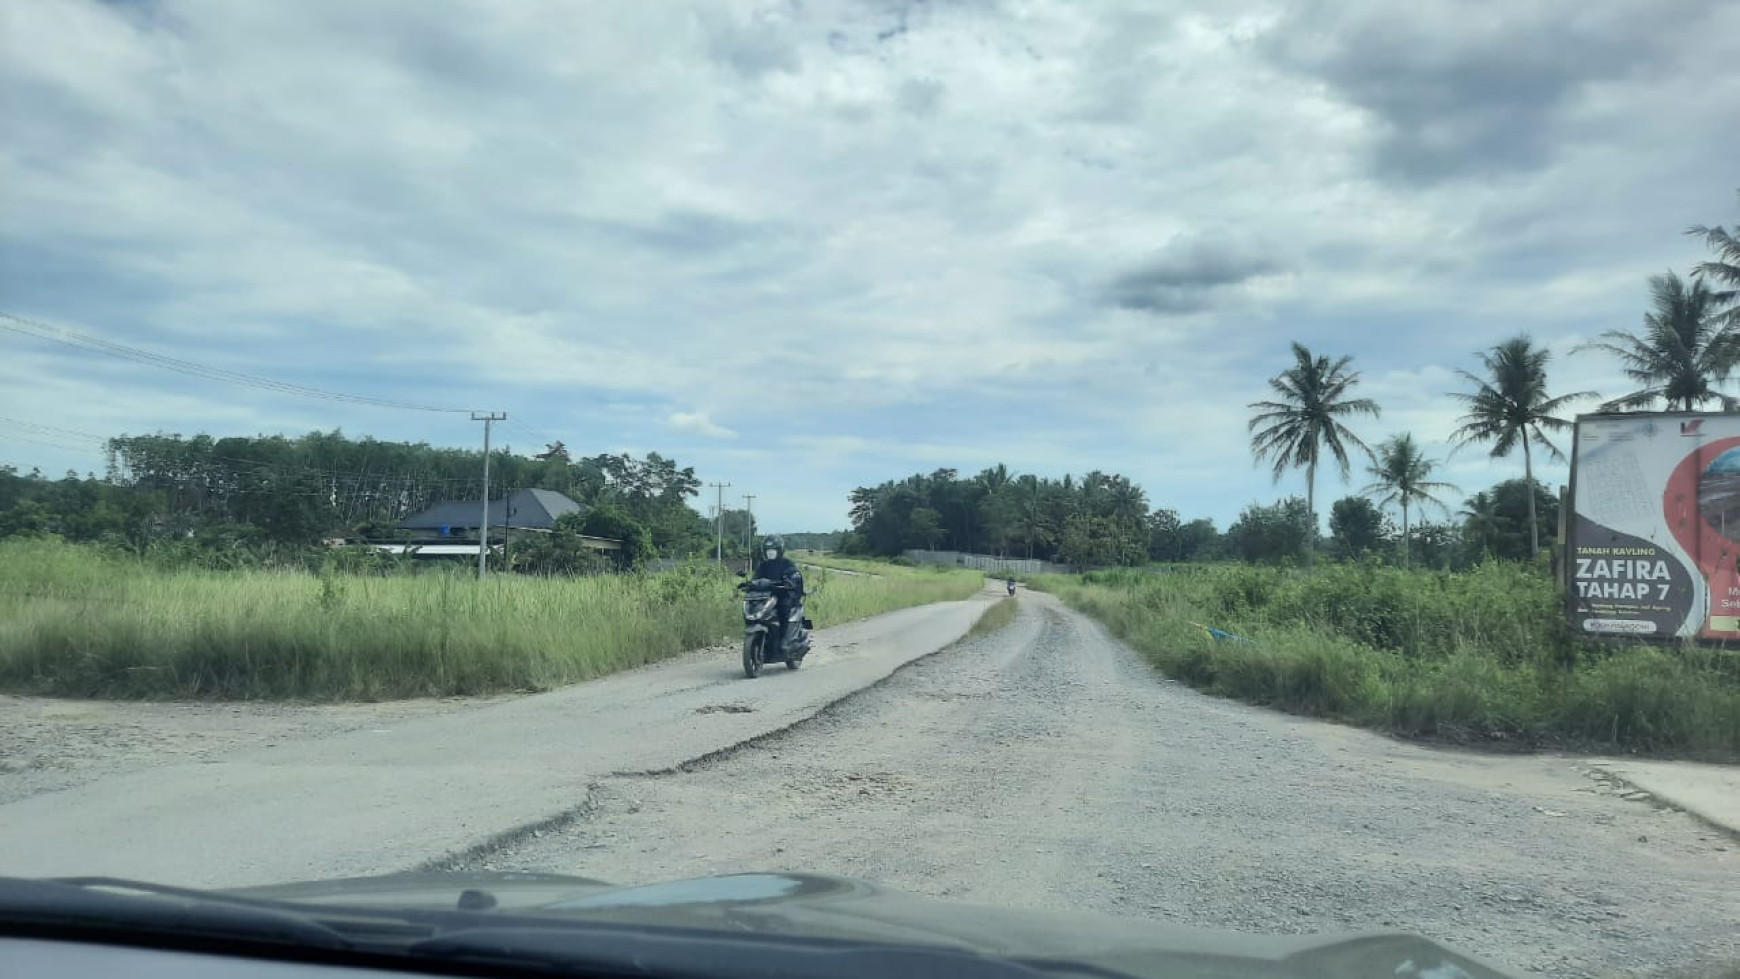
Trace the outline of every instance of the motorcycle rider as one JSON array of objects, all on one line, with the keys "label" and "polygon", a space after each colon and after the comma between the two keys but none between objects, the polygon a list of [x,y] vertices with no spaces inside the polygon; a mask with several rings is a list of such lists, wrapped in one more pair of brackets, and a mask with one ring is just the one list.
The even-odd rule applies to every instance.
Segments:
[{"label": "motorcycle rider", "polygon": [[777,536],[767,536],[762,543],[762,559],[756,568],[753,577],[759,579],[766,579],[787,587],[776,590],[777,606],[780,627],[778,649],[784,649],[790,636],[790,610],[804,594],[804,584],[802,575],[796,563],[786,557],[783,539]]}]

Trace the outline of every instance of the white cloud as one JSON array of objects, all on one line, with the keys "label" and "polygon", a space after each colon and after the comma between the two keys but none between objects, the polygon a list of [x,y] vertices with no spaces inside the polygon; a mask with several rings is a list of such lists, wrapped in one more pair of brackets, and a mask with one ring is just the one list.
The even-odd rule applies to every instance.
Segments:
[{"label": "white cloud", "polygon": [[672,412],[668,418],[669,425],[678,431],[689,432],[716,439],[733,439],[737,437],[737,432],[715,423],[703,412]]},{"label": "white cloud", "polygon": [[[1038,471],[1124,470],[1158,502],[1228,520],[1243,503],[1300,488],[1291,476],[1276,489],[1247,456],[1245,412],[1296,338],[1323,352],[1352,354],[1386,417],[1360,430],[1374,440],[1403,427],[1439,450],[1456,413],[1442,383],[1478,349],[1524,329],[1555,345],[1640,319],[1646,276],[1700,257],[1683,226],[1731,220],[1740,131],[1740,78],[1724,46],[1740,27],[1740,7],[1682,2],[1633,46],[1633,16],[1564,0],[1534,0],[1488,25],[1439,2],[1399,20],[1386,4],[1192,3],[1157,14],[1147,2],[899,5],[686,2],[582,5],[560,0],[281,4],[235,0],[45,0],[6,8],[0,51],[9,130],[0,152],[0,305],[178,356],[374,396],[494,407],[581,450],[646,444],[759,494],[756,510],[787,529],[841,524],[849,487],[948,464],[967,471],[989,460]],[[99,425],[324,428],[469,446],[476,426],[248,397],[1,337],[6,358],[41,357],[42,370],[8,378],[5,414]],[[1554,384],[1617,390],[1610,363],[1559,354]],[[1474,489],[1518,467],[1461,453],[1453,477]],[[770,485],[765,455],[799,447],[818,464]],[[97,377],[121,411],[96,409],[59,379]],[[28,464],[31,450],[7,445],[2,458]]]}]

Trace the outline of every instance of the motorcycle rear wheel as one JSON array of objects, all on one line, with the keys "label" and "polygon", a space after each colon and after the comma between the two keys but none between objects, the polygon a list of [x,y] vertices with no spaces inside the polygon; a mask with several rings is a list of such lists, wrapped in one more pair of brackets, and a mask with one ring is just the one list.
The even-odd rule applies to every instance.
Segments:
[{"label": "motorcycle rear wheel", "polygon": [[744,672],[747,678],[753,679],[758,677],[764,660],[763,647],[765,640],[765,633],[754,633],[745,637],[742,658]]}]

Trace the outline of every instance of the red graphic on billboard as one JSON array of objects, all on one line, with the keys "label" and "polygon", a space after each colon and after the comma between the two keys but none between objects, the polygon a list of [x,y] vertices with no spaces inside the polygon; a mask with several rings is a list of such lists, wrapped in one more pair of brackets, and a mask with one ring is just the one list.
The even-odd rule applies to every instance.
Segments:
[{"label": "red graphic on billboard", "polygon": [[1708,584],[1709,610],[1698,634],[1706,638],[1740,638],[1740,436],[1711,441],[1684,458],[1671,473],[1664,494],[1664,513],[1667,525],[1685,551],[1693,557],[1700,575]]}]

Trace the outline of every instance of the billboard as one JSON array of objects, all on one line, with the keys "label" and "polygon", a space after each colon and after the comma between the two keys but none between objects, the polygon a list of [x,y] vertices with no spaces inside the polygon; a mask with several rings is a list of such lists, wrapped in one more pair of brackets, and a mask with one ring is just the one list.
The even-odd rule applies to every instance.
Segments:
[{"label": "billboard", "polygon": [[1582,416],[1576,420],[1564,570],[1571,627],[1585,634],[1650,638],[1740,639],[1740,414],[1637,413]]}]

